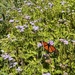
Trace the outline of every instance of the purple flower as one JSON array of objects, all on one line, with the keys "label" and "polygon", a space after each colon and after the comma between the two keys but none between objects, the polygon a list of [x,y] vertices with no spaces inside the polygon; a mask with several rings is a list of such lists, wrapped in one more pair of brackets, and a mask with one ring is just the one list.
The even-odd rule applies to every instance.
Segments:
[{"label": "purple flower", "polygon": [[37,26],[33,26],[33,30],[36,31],[40,28]]},{"label": "purple flower", "polygon": [[4,59],[5,60],[9,58],[10,56],[6,53],[1,55]]},{"label": "purple flower", "polygon": [[55,43],[53,41],[49,41],[49,44],[52,45]]},{"label": "purple flower", "polygon": [[39,42],[37,45],[38,48],[42,46],[41,42],[40,44]]},{"label": "purple flower", "polygon": [[10,55],[8,59],[9,61],[13,60],[13,59]]},{"label": "purple flower", "polygon": [[68,43],[68,41],[64,39],[59,39],[60,41],[67,45]]},{"label": "purple flower", "polygon": [[9,22],[12,23],[15,21],[11,19],[10,18]]},{"label": "purple flower", "polygon": [[6,53],[1,55],[4,59],[4,60],[8,59],[10,61],[14,59],[8,54]]},{"label": "purple flower", "polygon": [[13,63],[13,67],[14,67],[19,63],[15,62]]},{"label": "purple flower", "polygon": [[68,41],[66,40],[64,40],[64,44],[68,44]]},{"label": "purple flower", "polygon": [[17,26],[15,27],[21,31],[19,32],[24,32],[24,28],[25,30],[24,26]]}]

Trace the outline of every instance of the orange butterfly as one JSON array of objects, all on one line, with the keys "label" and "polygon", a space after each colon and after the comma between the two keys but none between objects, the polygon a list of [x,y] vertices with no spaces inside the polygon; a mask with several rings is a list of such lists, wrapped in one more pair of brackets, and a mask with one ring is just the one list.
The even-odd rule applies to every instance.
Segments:
[{"label": "orange butterfly", "polygon": [[51,53],[53,52],[57,52],[56,48],[52,45],[49,43],[42,41],[39,42],[43,45],[44,49]]}]

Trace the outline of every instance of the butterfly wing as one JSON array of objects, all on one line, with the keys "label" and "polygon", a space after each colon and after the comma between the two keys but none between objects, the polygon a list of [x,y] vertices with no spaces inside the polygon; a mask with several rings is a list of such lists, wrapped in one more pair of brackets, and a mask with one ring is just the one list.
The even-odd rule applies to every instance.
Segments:
[{"label": "butterfly wing", "polygon": [[53,52],[57,52],[56,48],[52,45],[51,45],[46,42],[42,41],[41,44],[43,45],[44,49],[51,53]]},{"label": "butterfly wing", "polygon": [[49,50],[49,47],[47,42],[42,41],[41,43],[43,46],[45,50]]},{"label": "butterfly wing", "polygon": [[51,46],[50,44],[49,49],[48,51],[51,52],[49,53],[56,52],[56,48],[52,45]]}]

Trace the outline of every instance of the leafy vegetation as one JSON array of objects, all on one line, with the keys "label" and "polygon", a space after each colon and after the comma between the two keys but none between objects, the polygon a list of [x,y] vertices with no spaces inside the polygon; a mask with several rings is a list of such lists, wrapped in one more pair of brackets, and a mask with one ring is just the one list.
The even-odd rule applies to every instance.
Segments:
[{"label": "leafy vegetation", "polygon": [[[0,75],[51,75],[75,75],[75,29],[75,1],[73,0],[3,0],[1,1],[0,2],[0,41]],[[58,56],[53,53],[48,53],[43,47],[39,47],[39,41],[43,41],[43,40],[47,42],[52,41],[54,41],[54,45],[55,47],[59,52]]]}]

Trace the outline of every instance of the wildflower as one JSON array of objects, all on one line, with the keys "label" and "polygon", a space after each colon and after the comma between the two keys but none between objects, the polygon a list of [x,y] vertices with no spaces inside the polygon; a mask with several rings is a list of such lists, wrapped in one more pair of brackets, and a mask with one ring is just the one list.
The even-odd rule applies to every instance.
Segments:
[{"label": "wildflower", "polygon": [[9,67],[12,68],[13,67],[13,63],[11,63],[13,62],[9,63]]},{"label": "wildflower", "polygon": [[63,11],[62,9],[62,13],[65,13],[64,9]]},{"label": "wildflower", "polygon": [[3,21],[3,18],[0,18],[0,21]]},{"label": "wildflower", "polygon": [[9,61],[13,60],[13,59],[10,55],[8,59]]},{"label": "wildflower", "polygon": [[14,21],[17,23],[20,21],[18,20]]},{"label": "wildflower", "polygon": [[15,21],[12,19],[10,19],[9,22],[12,23]]},{"label": "wildflower", "polygon": [[34,25],[35,25],[33,21],[29,23],[33,26]]},{"label": "wildflower", "polygon": [[62,23],[64,21],[61,19],[59,19],[58,22]]},{"label": "wildflower", "polygon": [[45,74],[41,74],[44,75],[52,75],[49,73],[43,73]]},{"label": "wildflower", "polygon": [[36,31],[40,28],[37,26],[33,26],[33,30]]},{"label": "wildflower", "polygon": [[10,38],[10,34],[9,35],[8,33],[7,38]]},{"label": "wildflower", "polygon": [[41,42],[40,44],[39,42],[37,45],[38,48],[42,46]]},{"label": "wildflower", "polygon": [[48,4],[50,7],[51,9],[53,6],[53,4],[52,3],[48,3]]},{"label": "wildflower", "polygon": [[33,3],[29,2],[26,4],[29,6],[33,5]]},{"label": "wildflower", "polygon": [[25,4],[27,1],[24,1]]},{"label": "wildflower", "polygon": [[64,39],[58,39],[65,44],[68,44],[68,41]]},{"label": "wildflower", "polygon": [[75,40],[71,40],[73,44],[74,46],[75,44]]},{"label": "wildflower", "polygon": [[42,7],[38,6],[36,8],[40,9]]},{"label": "wildflower", "polygon": [[69,65],[60,63],[60,67],[63,69],[67,69],[65,68]]},{"label": "wildflower", "polygon": [[13,67],[14,67],[19,63],[15,62],[13,63]]},{"label": "wildflower", "polygon": [[25,18],[25,19],[29,20],[30,18],[31,17],[26,15]]},{"label": "wildflower", "polygon": [[4,60],[8,59],[10,61],[14,59],[8,54],[6,53],[1,55],[4,59]]},{"label": "wildflower", "polygon": [[75,40],[70,40],[74,43],[75,43]]},{"label": "wildflower", "polygon": [[55,43],[53,41],[49,41],[49,44],[52,45]]},{"label": "wildflower", "polygon": [[64,71],[63,75],[68,75],[68,73]]},{"label": "wildflower", "polygon": [[23,32],[25,28],[23,27],[25,26],[17,26],[15,27],[21,31],[19,32]]},{"label": "wildflower", "polygon": [[68,44],[68,41],[66,40],[64,40],[64,44]]},{"label": "wildflower", "polygon": [[62,6],[67,2],[64,1],[62,1],[60,2]]},{"label": "wildflower", "polygon": [[59,41],[64,42],[64,39],[59,39]]},{"label": "wildflower", "polygon": [[21,12],[22,8],[18,8],[18,10],[17,8],[18,12]]},{"label": "wildflower", "polygon": [[22,70],[19,66],[16,70],[19,72],[22,71]]},{"label": "wildflower", "polygon": [[16,62],[11,62],[9,63],[10,67],[11,68],[15,67],[18,63]]},{"label": "wildflower", "polygon": [[1,50],[2,53],[4,53],[4,50]]},{"label": "wildflower", "polygon": [[9,58],[10,56],[6,53],[1,55],[4,59],[5,60]]},{"label": "wildflower", "polygon": [[22,25],[26,28],[28,28],[28,25],[24,24],[26,25]]},{"label": "wildflower", "polygon": [[49,8],[45,7],[43,8],[47,10]]}]

